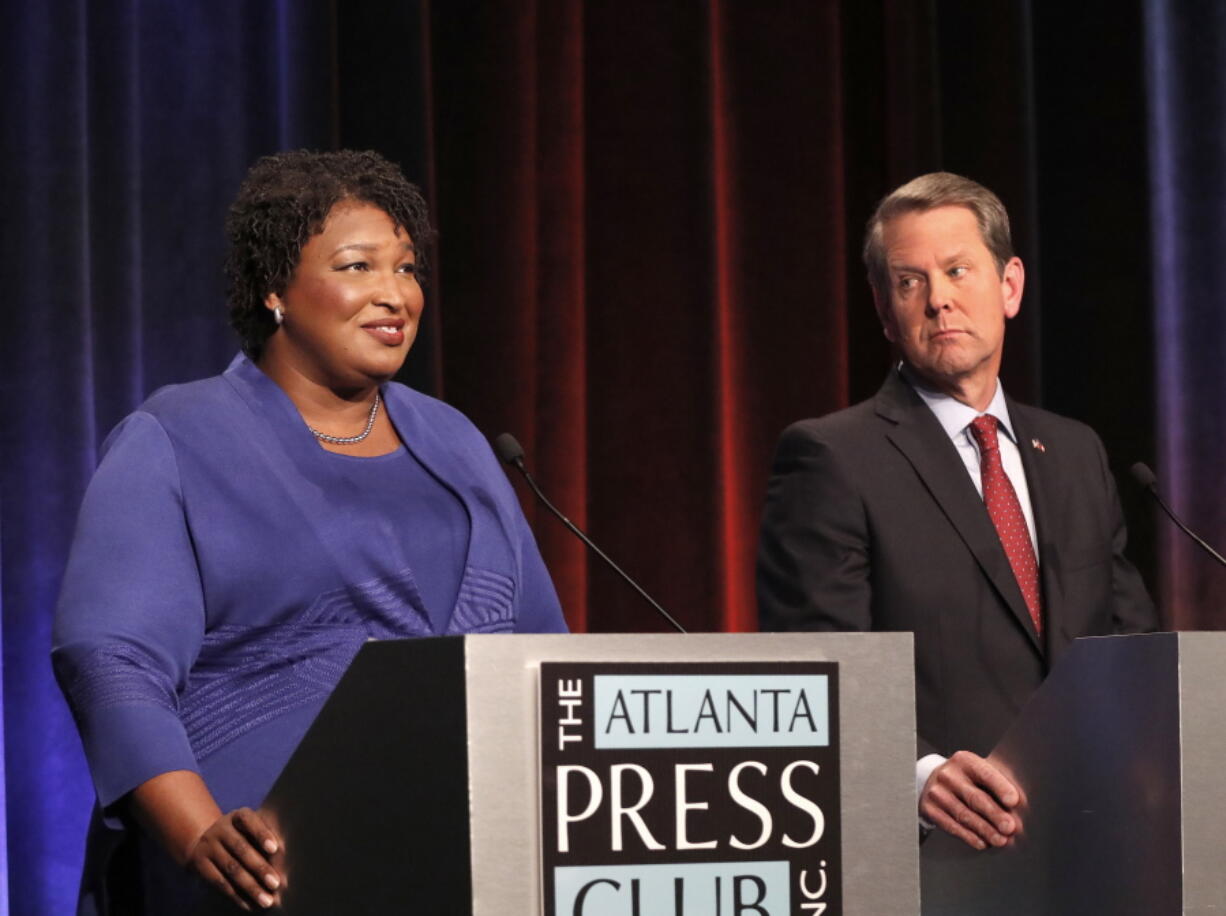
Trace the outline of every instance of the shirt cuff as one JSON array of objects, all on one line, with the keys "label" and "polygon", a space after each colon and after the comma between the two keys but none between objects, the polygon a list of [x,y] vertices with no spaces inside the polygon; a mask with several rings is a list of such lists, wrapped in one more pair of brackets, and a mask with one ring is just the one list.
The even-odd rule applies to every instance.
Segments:
[{"label": "shirt cuff", "polygon": [[925,831],[931,831],[936,826],[920,815],[918,815],[918,804],[928,780],[934,771],[948,759],[938,754],[929,754],[918,760],[916,764],[916,797],[917,811],[920,827]]}]

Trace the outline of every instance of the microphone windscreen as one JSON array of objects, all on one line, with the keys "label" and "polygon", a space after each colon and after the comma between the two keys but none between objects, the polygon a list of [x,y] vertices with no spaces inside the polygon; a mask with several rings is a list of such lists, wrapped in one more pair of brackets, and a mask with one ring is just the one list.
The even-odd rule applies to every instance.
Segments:
[{"label": "microphone windscreen", "polygon": [[513,435],[509,433],[503,433],[496,437],[493,443],[495,451],[501,460],[508,464],[513,464],[524,457],[523,449]]},{"label": "microphone windscreen", "polygon": [[1156,476],[1149,466],[1142,462],[1136,462],[1130,469],[1130,473],[1133,479],[1141,486],[1146,489],[1150,489],[1156,486],[1157,481]]}]

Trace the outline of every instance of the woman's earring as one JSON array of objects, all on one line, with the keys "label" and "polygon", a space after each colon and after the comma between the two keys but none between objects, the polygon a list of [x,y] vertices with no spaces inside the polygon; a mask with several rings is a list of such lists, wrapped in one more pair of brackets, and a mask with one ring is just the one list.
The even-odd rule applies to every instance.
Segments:
[{"label": "woman's earring", "polygon": [[278,326],[282,325],[284,318],[284,311],[282,306],[278,305],[273,308],[273,313],[275,324]]}]

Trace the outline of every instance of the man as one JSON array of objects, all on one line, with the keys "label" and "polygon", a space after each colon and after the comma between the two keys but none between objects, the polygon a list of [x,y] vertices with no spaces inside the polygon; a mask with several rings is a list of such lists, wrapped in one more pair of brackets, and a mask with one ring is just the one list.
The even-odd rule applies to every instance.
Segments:
[{"label": "man", "polygon": [[882,200],[868,226],[864,254],[879,319],[900,360],[874,399],[831,415],[794,424],[782,435],[768,489],[758,562],[758,595],[763,629],[912,631],[915,636],[920,817],[979,849],[1004,845],[1017,830],[1021,790],[984,758],[1074,637],[1149,630],[1156,626],[1155,611],[1136,570],[1123,556],[1126,534],[1115,486],[1100,440],[1087,426],[1010,400],[998,382],[1006,320],[1018,314],[1024,289],[1024,266],[1012,251],[1007,214],[998,198],[979,184],[947,172],[917,177]]}]

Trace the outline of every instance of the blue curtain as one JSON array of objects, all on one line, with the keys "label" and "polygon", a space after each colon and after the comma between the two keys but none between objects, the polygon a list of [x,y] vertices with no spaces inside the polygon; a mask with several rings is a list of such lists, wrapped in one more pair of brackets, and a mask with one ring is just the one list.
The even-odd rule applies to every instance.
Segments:
[{"label": "blue curtain", "polygon": [[212,0],[189,2],[51,2],[7,4],[0,51],[7,75],[0,85],[3,181],[3,304],[0,322],[0,427],[4,431],[0,505],[0,567],[3,579],[3,735],[7,841],[0,844],[0,901],[15,915],[72,912],[91,791],[73,725],[51,675],[48,661],[51,615],[79,501],[95,463],[97,446],[110,428],[157,386],[218,373],[237,348],[226,326],[221,273],[223,210],[253,158],[283,147],[330,146],[333,139],[331,4],[325,2]]},{"label": "blue curtain", "polygon": [[[1152,222],[1152,337],[1156,351],[1156,380],[1159,455],[1157,469],[1163,489],[1191,527],[1222,550],[1226,535],[1226,501],[1222,500],[1223,462],[1226,450],[1226,314],[1218,270],[1226,253],[1226,5],[1190,0],[1149,0],[1145,3]],[[1167,526],[1160,541],[1161,594],[1173,622],[1183,628],[1220,627],[1226,605],[1226,575],[1180,533]]]}]

